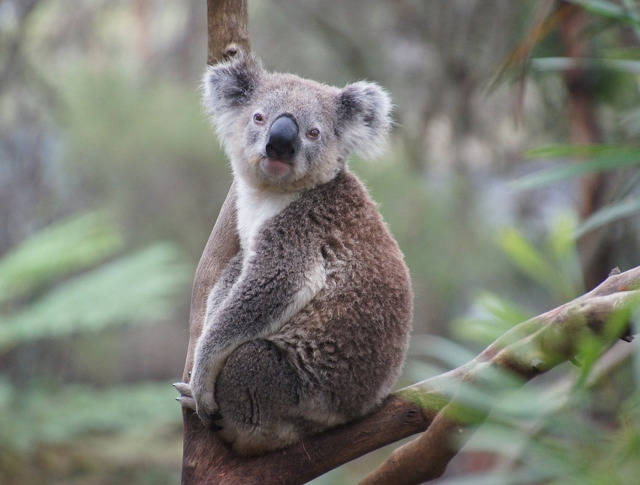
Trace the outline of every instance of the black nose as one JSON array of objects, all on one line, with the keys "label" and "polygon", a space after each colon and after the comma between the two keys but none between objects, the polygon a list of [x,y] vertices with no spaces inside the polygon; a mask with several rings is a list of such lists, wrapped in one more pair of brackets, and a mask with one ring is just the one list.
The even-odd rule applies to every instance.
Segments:
[{"label": "black nose", "polygon": [[274,121],[270,128],[268,141],[266,147],[266,153],[269,159],[277,159],[283,161],[291,161],[294,157],[296,152],[298,132],[299,132],[296,122],[289,115],[282,115]]}]

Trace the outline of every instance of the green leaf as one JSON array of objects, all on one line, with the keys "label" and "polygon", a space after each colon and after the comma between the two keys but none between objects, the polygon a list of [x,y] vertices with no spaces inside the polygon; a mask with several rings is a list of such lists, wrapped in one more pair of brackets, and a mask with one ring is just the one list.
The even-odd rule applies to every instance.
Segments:
[{"label": "green leaf", "polygon": [[47,337],[58,337],[78,332],[95,331],[109,326],[153,322],[165,317],[169,314],[180,291],[185,289],[190,276],[190,269],[182,262],[178,251],[171,244],[159,243],[110,263],[58,286],[44,295],[41,299],[14,315],[0,316],[0,352],[21,342]]},{"label": "green leaf", "polygon": [[557,275],[557,272],[548,260],[516,230],[511,227],[502,231],[499,239],[499,243],[501,247],[514,264],[525,274],[545,287],[554,282]]},{"label": "green leaf", "polygon": [[572,58],[560,57],[546,57],[542,58],[536,58],[531,60],[531,69],[541,72],[546,71],[566,71],[574,69],[578,69],[605,70],[635,75],[640,74],[640,61],[627,59]]},{"label": "green leaf", "polygon": [[74,216],[61,221],[39,232],[12,250],[0,260],[0,304],[12,298],[24,295],[36,289],[53,278],[63,276],[71,272],[86,268],[116,253],[123,245],[122,238],[118,232],[108,221],[104,213],[94,212],[78,216]]},{"label": "green leaf", "polygon": [[575,231],[575,237],[577,238],[590,231],[621,219],[640,214],[640,199],[630,199],[606,206],[595,213],[582,222]]},{"label": "green leaf", "polygon": [[537,147],[527,150],[524,155],[528,158],[541,159],[574,157],[579,158],[583,158],[598,156],[608,156],[622,154],[638,154],[640,147],[630,146],[604,145],[593,144],[587,145],[557,144]]},{"label": "green leaf", "polygon": [[577,224],[575,213],[561,213],[557,215],[550,228],[547,244],[548,248],[556,269],[555,288],[559,296],[563,299],[570,299],[574,298],[584,291],[583,284],[582,270],[576,245],[575,229]]},{"label": "green leaf", "polygon": [[514,303],[498,296],[493,293],[484,291],[475,298],[469,315],[452,321],[452,333],[457,338],[462,338],[483,344],[491,343],[515,325],[530,318],[531,314]]},{"label": "green leaf", "polygon": [[640,165],[640,147],[621,147],[585,146],[579,147],[558,146],[554,147],[548,147],[528,152],[529,156],[550,158],[571,156],[573,157],[590,156],[591,158],[577,162],[573,162],[560,165],[520,178],[510,183],[511,188],[515,190],[526,190],[540,187],[564,180],[581,176],[587,174],[614,170],[632,166]]},{"label": "green leaf", "polygon": [[640,18],[625,8],[613,2],[602,0],[567,0],[568,2],[579,5],[587,11],[591,13],[610,20],[620,21],[636,27],[640,26]]},{"label": "green leaf", "polygon": [[574,232],[576,224],[575,216],[571,213],[564,213],[557,216],[551,227],[548,240],[548,245],[555,260],[560,261],[575,252],[575,243]]}]

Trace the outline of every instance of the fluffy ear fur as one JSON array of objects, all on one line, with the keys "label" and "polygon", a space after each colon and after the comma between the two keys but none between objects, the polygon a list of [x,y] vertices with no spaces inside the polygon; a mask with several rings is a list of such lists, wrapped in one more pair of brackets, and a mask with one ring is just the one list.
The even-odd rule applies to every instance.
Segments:
[{"label": "fluffy ear fur", "polygon": [[386,140],[391,124],[390,114],[392,106],[389,94],[379,85],[369,82],[358,82],[346,86],[340,93],[338,99],[338,120],[341,120],[338,128],[338,132],[348,151],[354,151],[365,157],[373,157],[379,154]]},{"label": "fluffy ear fur", "polygon": [[244,55],[230,61],[207,67],[202,80],[202,101],[205,111],[210,117],[217,129],[220,136],[224,141],[227,134],[225,130],[232,129],[237,114],[237,110],[249,104],[263,74],[263,70],[258,61],[249,56]]}]

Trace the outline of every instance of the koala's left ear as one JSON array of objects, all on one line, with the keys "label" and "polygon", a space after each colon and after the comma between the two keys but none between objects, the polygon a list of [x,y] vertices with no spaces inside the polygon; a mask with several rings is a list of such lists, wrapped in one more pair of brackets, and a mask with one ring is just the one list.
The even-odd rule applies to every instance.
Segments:
[{"label": "koala's left ear", "polygon": [[338,95],[338,133],[348,151],[354,151],[365,157],[372,157],[379,154],[386,140],[391,124],[390,114],[392,105],[389,94],[379,85],[369,82],[358,82],[346,86]]}]

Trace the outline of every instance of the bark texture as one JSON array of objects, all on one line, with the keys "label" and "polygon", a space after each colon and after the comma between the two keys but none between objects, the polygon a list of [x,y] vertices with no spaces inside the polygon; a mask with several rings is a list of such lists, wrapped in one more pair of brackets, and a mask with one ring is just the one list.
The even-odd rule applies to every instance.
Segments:
[{"label": "bark texture", "polygon": [[248,21],[247,0],[207,0],[208,36],[208,45],[207,64],[212,65],[234,56],[241,52],[250,52],[250,45],[248,27]]}]

